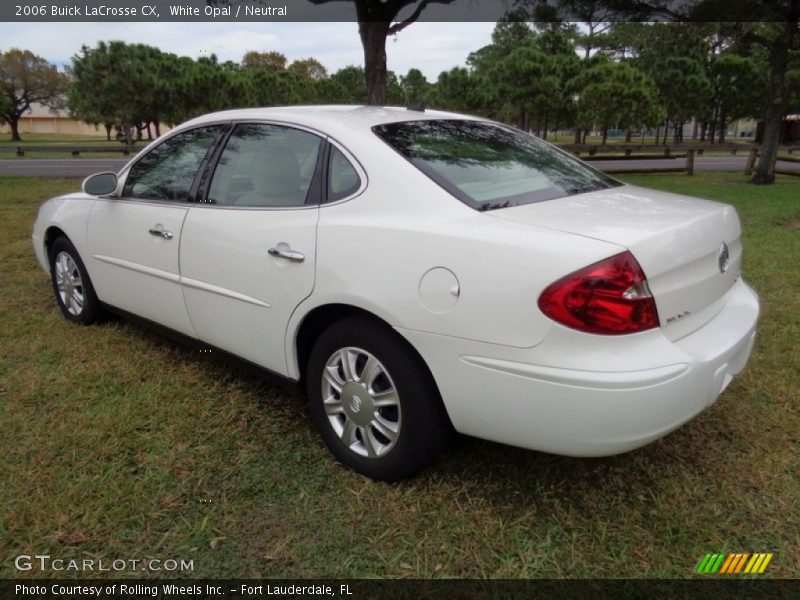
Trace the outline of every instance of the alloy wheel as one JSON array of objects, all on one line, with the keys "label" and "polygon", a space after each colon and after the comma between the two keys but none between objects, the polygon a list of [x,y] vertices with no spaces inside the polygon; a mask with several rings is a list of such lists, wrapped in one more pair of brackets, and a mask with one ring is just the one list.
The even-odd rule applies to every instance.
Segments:
[{"label": "alloy wheel", "polygon": [[79,316],[83,310],[85,300],[83,283],[79,269],[74,259],[67,252],[61,251],[57,255],[54,261],[56,284],[60,300],[68,313],[74,316]]},{"label": "alloy wheel", "polygon": [[366,458],[379,458],[391,451],[399,439],[402,414],[400,399],[395,385],[386,367],[370,352],[356,347],[345,347],[334,352],[327,361],[322,376],[322,396],[325,413],[336,435],[353,452]]}]

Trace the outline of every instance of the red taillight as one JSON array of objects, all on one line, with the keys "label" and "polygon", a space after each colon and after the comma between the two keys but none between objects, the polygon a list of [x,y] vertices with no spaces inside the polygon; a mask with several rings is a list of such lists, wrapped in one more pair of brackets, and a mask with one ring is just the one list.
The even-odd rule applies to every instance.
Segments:
[{"label": "red taillight", "polygon": [[539,299],[538,304],[543,313],[563,325],[585,332],[614,335],[638,332],[660,326],[655,302],[650,292],[644,272],[632,254],[626,251],[577,271],[555,282],[546,288]]}]

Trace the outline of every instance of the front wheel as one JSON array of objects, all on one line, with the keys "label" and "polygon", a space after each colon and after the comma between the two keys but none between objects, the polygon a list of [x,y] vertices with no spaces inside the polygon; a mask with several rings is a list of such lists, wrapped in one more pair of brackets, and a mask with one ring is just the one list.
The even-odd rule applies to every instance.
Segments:
[{"label": "front wheel", "polygon": [[86,325],[97,322],[101,316],[102,309],[84,265],[75,247],[67,238],[62,236],[57,238],[52,244],[49,250],[50,267],[52,284],[56,300],[65,318],[73,322]]},{"label": "front wheel", "polygon": [[354,317],[337,322],[321,335],[312,349],[307,372],[307,388],[312,416],[328,448],[345,465],[370,478],[386,481],[394,481],[414,475],[433,461],[448,439],[451,427],[432,377],[423,362],[399,335],[384,325],[366,318]]}]

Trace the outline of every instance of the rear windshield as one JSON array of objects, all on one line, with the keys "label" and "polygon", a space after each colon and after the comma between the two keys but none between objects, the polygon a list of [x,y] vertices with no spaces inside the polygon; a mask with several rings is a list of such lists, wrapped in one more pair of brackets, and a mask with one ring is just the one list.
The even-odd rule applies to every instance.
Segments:
[{"label": "rear windshield", "polygon": [[425,120],[385,124],[372,128],[376,134],[439,185],[466,204],[478,210],[489,210],[537,202],[621,185],[622,184],[534,137],[504,126],[486,122],[462,120]]}]

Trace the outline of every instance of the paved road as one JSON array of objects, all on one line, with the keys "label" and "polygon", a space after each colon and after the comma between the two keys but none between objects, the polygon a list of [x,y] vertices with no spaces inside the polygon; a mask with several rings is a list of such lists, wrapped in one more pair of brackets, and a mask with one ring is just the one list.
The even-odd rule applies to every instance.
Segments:
[{"label": "paved road", "polygon": [[[126,163],[127,159],[113,159],[66,158],[62,159],[0,159],[0,176],[70,177],[81,178],[100,171],[117,171]],[[685,158],[674,159],[591,161],[592,165],[601,170],[666,168],[673,167],[682,168],[685,164]],[[743,172],[747,156],[703,156],[695,158],[695,171],[718,171]],[[778,168],[797,171],[800,173],[800,163],[791,163],[778,161]]]}]

